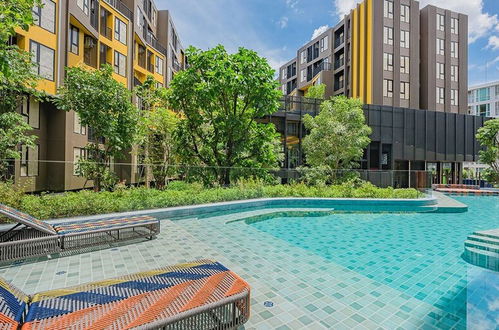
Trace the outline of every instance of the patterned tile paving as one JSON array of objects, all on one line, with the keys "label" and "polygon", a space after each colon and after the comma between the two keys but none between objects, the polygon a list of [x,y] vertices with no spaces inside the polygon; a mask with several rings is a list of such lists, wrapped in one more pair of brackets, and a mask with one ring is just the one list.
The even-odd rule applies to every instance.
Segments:
[{"label": "patterned tile paving", "polygon": [[[343,255],[344,260],[357,261],[352,265],[329,257],[312,248],[313,231],[303,231],[295,235],[296,241],[280,238],[276,234],[257,227],[275,221],[275,217],[268,214],[287,211],[280,209],[270,210],[266,209],[232,214],[221,214],[202,219],[188,218],[174,221],[162,220],[162,234],[156,240],[126,245],[117,245],[107,249],[89,251],[85,253],[21,263],[0,267],[0,275],[29,293],[88,282],[202,258],[215,259],[232,269],[248,281],[252,288],[252,316],[245,329],[346,329],[460,329],[467,326],[462,319],[453,319],[451,313],[428,301],[404,292],[404,288],[396,287],[383,279],[398,280],[397,274],[412,270],[416,264],[423,268],[410,279],[404,281],[408,288],[425,292],[417,285],[428,271],[428,267],[423,267],[420,258],[416,256],[420,241],[427,239],[411,232],[414,228],[403,230],[401,234],[390,232],[387,228],[379,227],[379,233],[388,230],[387,234],[399,239],[407,238],[414,241],[412,252],[408,247],[387,246],[382,252],[388,258],[388,263],[381,261],[375,272],[368,263],[376,261],[365,254],[348,254],[360,247],[364,250],[376,250],[379,243],[369,244],[360,233],[347,237],[347,233],[336,230],[321,239],[338,240],[340,244],[351,244],[354,236],[359,245],[346,245],[350,249],[329,251],[335,255]],[[441,265],[450,272],[445,279],[434,279],[443,282],[454,280],[453,272],[456,262]],[[315,215],[304,219],[319,223],[332,215]],[[483,286],[475,288],[477,298],[487,302],[498,297],[494,294],[487,300],[482,299]],[[337,218],[345,217],[343,225],[355,228],[356,222],[346,219],[349,215],[343,214]],[[437,252],[431,256],[437,262],[442,262],[446,259]],[[435,241],[436,249],[442,249],[446,246]],[[479,319],[489,321],[495,320],[488,315]],[[408,259],[411,264],[396,261],[401,258]],[[270,220],[251,222],[262,217]],[[284,221],[293,221],[294,217],[285,217]],[[400,269],[383,268],[386,264]]]}]

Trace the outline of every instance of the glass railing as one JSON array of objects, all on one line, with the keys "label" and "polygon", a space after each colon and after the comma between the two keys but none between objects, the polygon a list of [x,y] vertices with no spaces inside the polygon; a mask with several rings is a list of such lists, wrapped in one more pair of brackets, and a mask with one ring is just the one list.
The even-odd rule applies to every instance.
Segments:
[{"label": "glass railing", "polygon": [[103,0],[107,3],[116,9],[122,14],[126,17],[131,21],[133,21],[133,16],[134,16],[132,12],[122,1],[118,0]]},{"label": "glass railing", "polygon": [[158,51],[166,56],[168,55],[167,49],[156,39],[152,33],[145,29],[144,30],[143,37],[149,45]]}]

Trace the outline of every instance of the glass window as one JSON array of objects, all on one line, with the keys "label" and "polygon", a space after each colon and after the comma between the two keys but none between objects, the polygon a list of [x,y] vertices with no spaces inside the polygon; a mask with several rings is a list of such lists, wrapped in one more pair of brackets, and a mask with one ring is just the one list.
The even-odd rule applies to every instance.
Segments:
[{"label": "glass window", "polygon": [[282,70],[281,77],[282,75],[282,79],[287,79],[287,70],[288,69],[284,68]]},{"label": "glass window", "polygon": [[437,14],[436,19],[437,17],[437,30],[441,31],[445,31],[445,16],[441,14]]},{"label": "glass window", "polygon": [[37,25],[50,32],[55,33],[56,4],[51,0],[42,0],[42,6],[40,7],[37,6],[33,8],[33,14],[34,24]]},{"label": "glass window", "polygon": [[322,52],[328,49],[328,36],[325,36],[325,37],[321,39],[321,46],[320,44],[321,52]]},{"label": "glass window", "polygon": [[389,53],[384,53],[384,70],[387,71],[393,71],[393,54]]},{"label": "glass window", "polygon": [[86,133],[86,126],[83,125],[82,126],[80,117],[77,112],[74,112],[74,133],[85,135]]},{"label": "glass window", "polygon": [[410,48],[410,36],[409,31],[407,31],[401,30],[400,40],[400,44],[401,48]]},{"label": "glass window", "polygon": [[89,14],[89,1],[91,0],[77,0],[77,4],[84,13],[88,16]]},{"label": "glass window", "polygon": [[115,39],[126,45],[127,43],[127,24],[119,19],[120,18],[115,18]]},{"label": "glass window", "polygon": [[386,18],[393,19],[393,1],[391,0],[384,0],[384,17]]},{"label": "glass window", "polygon": [[410,6],[406,5],[401,5],[401,22],[410,23]]},{"label": "glass window", "polygon": [[23,177],[33,177],[38,176],[39,172],[39,147],[40,146],[36,145],[32,148],[22,144],[21,148],[20,171],[20,175]]},{"label": "glass window", "polygon": [[441,55],[445,56],[445,40],[440,38],[437,38],[436,41],[436,47],[437,55]]},{"label": "glass window", "polygon": [[394,28],[385,26],[384,29],[384,43],[388,45],[393,45],[393,29]]},{"label": "glass window", "polygon": [[458,58],[459,45],[458,42],[451,42],[451,57],[454,58]]},{"label": "glass window", "polygon": [[305,50],[301,52],[301,64],[302,64],[306,63],[307,59],[307,51]]},{"label": "glass window", "polygon": [[437,87],[436,90],[436,98],[437,104],[445,104],[445,88],[439,87]]},{"label": "glass window", "polygon": [[477,97],[477,102],[482,102],[491,100],[490,99],[490,90],[487,86],[487,88],[482,88],[478,90]]},{"label": "glass window", "polygon": [[392,98],[393,96],[393,80],[384,79],[384,83],[383,88],[384,97]]},{"label": "glass window", "polygon": [[404,100],[409,100],[410,98],[410,83],[408,82],[401,82],[400,98]]},{"label": "glass window", "polygon": [[126,76],[126,56],[122,54],[117,51],[115,51],[114,62],[114,72],[122,76]]},{"label": "glass window", "polygon": [[459,34],[459,19],[457,18],[451,18],[451,33],[455,34]]},{"label": "glass window", "polygon": [[301,71],[301,75],[300,82],[305,82],[307,78],[307,71],[306,69],[302,69]]},{"label": "glass window", "polygon": [[459,80],[459,76],[458,78],[459,73],[458,66],[454,65],[452,65],[451,68],[451,81],[454,82],[458,82]]},{"label": "glass window", "polygon": [[401,63],[400,72],[403,74],[409,74],[410,72],[410,57],[408,56],[401,56]]},{"label": "glass window", "polygon": [[43,78],[49,80],[54,81],[54,67],[55,51],[52,49],[38,43],[32,40],[30,42],[30,50],[33,55],[33,61],[39,65],[35,68],[35,72]]},{"label": "glass window", "polygon": [[71,25],[70,28],[70,52],[71,52],[77,55],[79,54],[79,29]]},{"label": "glass window", "polygon": [[156,56],[155,64],[156,68],[155,70],[157,74],[163,75],[164,60],[158,56]]},{"label": "glass window", "polygon": [[490,104],[488,103],[486,104],[478,105],[477,108],[476,115],[478,115],[486,117],[490,117]]},{"label": "glass window", "polygon": [[86,149],[77,147],[75,148],[74,149],[73,168],[73,175],[76,176],[80,176],[79,166],[78,165],[79,161],[86,158],[85,151],[85,150]]},{"label": "glass window", "polygon": [[437,61],[436,66],[436,78],[444,80],[445,78],[445,67],[444,63],[438,63]]},{"label": "glass window", "polygon": [[23,117],[24,121],[30,125],[34,129],[39,129],[40,125],[39,120],[39,111],[40,113],[39,107],[40,103],[32,98],[27,97],[23,97],[21,103],[20,101],[19,110],[20,113]]},{"label": "glass window", "polygon": [[451,105],[454,106],[458,106],[458,101],[459,103],[458,96],[458,90],[454,89],[452,89],[451,92]]}]

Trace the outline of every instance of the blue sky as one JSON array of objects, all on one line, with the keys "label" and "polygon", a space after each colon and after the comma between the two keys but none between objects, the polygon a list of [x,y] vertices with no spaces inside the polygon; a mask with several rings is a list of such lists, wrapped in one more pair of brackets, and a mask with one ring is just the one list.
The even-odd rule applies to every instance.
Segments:
[{"label": "blue sky", "polygon": [[[275,69],[296,55],[296,50],[310,39],[316,29],[325,26],[334,26],[359,0],[156,0],[157,8],[171,10],[179,35],[184,46],[192,45],[206,49],[222,43],[229,51],[235,51],[240,46],[256,50],[267,59]],[[469,34],[470,38],[469,53],[469,81],[471,85],[499,79],[499,0],[420,0],[421,8],[428,4],[433,4],[437,6],[464,13],[469,15]]]}]

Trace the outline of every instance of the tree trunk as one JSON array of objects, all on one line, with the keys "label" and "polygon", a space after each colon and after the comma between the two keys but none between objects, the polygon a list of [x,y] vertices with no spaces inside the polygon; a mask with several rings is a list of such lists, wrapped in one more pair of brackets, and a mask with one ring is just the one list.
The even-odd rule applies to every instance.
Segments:
[{"label": "tree trunk", "polygon": [[146,188],[150,188],[151,169],[149,163],[148,165],[149,153],[149,149],[148,145],[146,145],[144,153],[145,157],[143,158],[146,160],[145,175],[145,184]]}]

